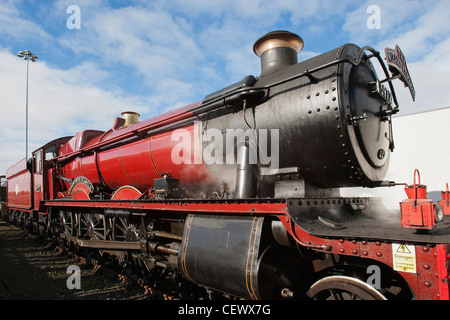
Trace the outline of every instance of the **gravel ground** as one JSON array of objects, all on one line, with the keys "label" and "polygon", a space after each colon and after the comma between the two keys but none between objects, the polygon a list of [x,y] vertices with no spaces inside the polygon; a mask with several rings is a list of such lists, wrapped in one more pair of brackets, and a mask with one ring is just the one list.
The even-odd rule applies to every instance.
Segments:
[{"label": "gravel ground", "polygon": [[[142,300],[148,298],[139,287],[128,288],[121,282],[97,271],[89,264],[85,264],[66,254],[57,252],[46,243],[28,235],[23,231],[0,219],[0,299],[17,300]],[[67,268],[72,265],[77,265],[81,271],[81,289],[68,289],[67,284],[68,277]]]}]

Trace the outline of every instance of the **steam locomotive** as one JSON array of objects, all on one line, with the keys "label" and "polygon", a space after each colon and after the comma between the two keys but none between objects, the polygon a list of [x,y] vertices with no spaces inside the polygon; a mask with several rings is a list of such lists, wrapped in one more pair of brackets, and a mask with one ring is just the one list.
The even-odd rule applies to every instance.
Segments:
[{"label": "steam locomotive", "polygon": [[[94,260],[113,259],[128,273],[139,280],[157,286],[162,278],[171,279],[174,290],[181,298],[210,298],[221,297],[251,299],[449,299],[448,268],[450,230],[442,214],[441,205],[430,202],[421,183],[406,186],[409,196],[401,205],[401,217],[384,209],[380,198],[341,197],[339,187],[383,187],[397,184],[384,179],[394,145],[391,118],[399,109],[392,81],[398,77],[408,86],[414,99],[414,90],[401,49],[386,50],[387,67],[379,52],[372,48],[348,44],[299,63],[297,57],[303,46],[302,37],[286,31],[273,31],[255,41],[253,50],[261,58],[261,74],[256,77],[249,75],[242,80],[207,96],[201,101],[144,121],[134,112],[123,112],[108,131],[87,130],[49,142],[9,169],[7,173],[7,206],[4,212],[8,219],[39,233],[52,234],[62,245],[83,250]],[[379,79],[372,60],[379,64],[385,78]],[[378,270],[375,278],[368,270]]]}]

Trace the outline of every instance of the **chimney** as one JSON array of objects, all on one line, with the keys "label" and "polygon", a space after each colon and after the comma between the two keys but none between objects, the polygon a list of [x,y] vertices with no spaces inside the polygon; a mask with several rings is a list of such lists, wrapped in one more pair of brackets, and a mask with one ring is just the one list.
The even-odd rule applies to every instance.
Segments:
[{"label": "chimney", "polygon": [[261,58],[261,75],[265,75],[277,71],[294,64],[298,63],[297,55],[302,50],[304,43],[301,37],[293,33],[286,31],[274,31],[269,33],[268,33],[256,41],[253,47],[254,53]]}]

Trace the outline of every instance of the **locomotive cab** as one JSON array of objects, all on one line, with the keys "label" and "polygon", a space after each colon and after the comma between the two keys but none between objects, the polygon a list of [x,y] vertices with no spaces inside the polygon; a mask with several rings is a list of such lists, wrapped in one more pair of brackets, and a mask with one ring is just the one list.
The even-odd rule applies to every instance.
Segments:
[{"label": "locomotive cab", "polygon": [[32,187],[34,202],[33,204],[34,210],[39,211],[41,201],[46,200],[51,200],[57,197],[57,193],[61,190],[61,184],[57,177],[55,168],[51,160],[57,156],[62,145],[68,141],[71,137],[64,137],[52,141],[32,152],[32,157],[27,161],[27,166],[32,176]]}]

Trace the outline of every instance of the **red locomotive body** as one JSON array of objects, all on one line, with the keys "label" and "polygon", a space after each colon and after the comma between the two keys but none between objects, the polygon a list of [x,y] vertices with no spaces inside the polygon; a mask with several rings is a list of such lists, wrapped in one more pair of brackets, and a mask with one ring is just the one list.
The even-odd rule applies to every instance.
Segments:
[{"label": "red locomotive body", "polygon": [[439,201],[439,205],[441,205],[443,210],[443,214],[446,215],[450,215],[450,192],[448,186],[448,182],[446,185],[446,189],[445,191],[441,191],[442,200]]},{"label": "red locomotive body", "polygon": [[[39,220],[38,215],[40,211],[44,214],[45,210],[40,210],[44,200],[50,200],[62,195],[61,188],[56,181],[56,177],[54,169],[49,161],[56,156],[62,144],[66,143],[71,137],[66,137],[53,140],[32,153],[34,157],[27,161],[24,159],[8,169],[6,176],[7,180],[7,199],[8,209],[11,213],[10,219],[17,222],[22,225],[27,224],[31,224],[34,219],[35,223]],[[38,224],[35,224],[36,229]]]},{"label": "red locomotive body", "polygon": [[7,196],[7,202],[11,208],[22,209],[28,210],[32,209],[32,199],[33,201],[31,190],[32,187],[31,182],[31,175],[26,165],[26,159],[24,159],[15,165],[8,169],[6,176],[8,181]]},{"label": "red locomotive body", "polygon": [[[61,147],[59,160],[71,159],[61,167],[61,174],[68,179],[74,179],[80,176],[87,178],[92,184],[101,184],[112,190],[117,190],[125,186],[131,186],[136,189],[136,195],[146,191],[153,186],[153,180],[165,176],[177,177],[182,185],[198,185],[203,187],[214,181],[201,160],[195,162],[196,146],[196,137],[200,132],[197,125],[189,124],[182,127],[184,136],[179,140],[174,140],[174,131],[162,131],[167,127],[175,127],[184,121],[193,117],[187,110],[199,105],[193,104],[158,117],[137,123],[136,119],[130,123],[126,123],[123,119],[117,118],[112,129],[106,132],[89,130],[79,133]],[[189,151],[189,162],[174,164],[171,160],[175,146],[179,146],[181,152]],[[153,130],[163,132],[153,134],[144,138],[139,136]],[[127,116],[132,113],[123,113]],[[85,199],[89,199],[87,194]]]},{"label": "red locomotive body", "polygon": [[[394,59],[401,49],[387,51],[390,74],[379,53],[372,48],[346,45],[298,64],[297,55],[303,46],[303,40],[295,34],[282,31],[267,34],[255,43],[254,50],[261,59],[262,72],[259,77],[247,76],[241,81],[207,96],[201,101],[147,120],[138,121],[136,113],[127,112],[107,131],[88,130],[50,142],[34,152],[27,166],[25,159],[8,171],[8,214],[33,225],[33,230],[52,235],[65,245],[85,249],[96,262],[111,256],[139,280],[157,286],[162,278],[170,278],[174,285],[173,290],[182,298],[238,297],[248,299],[300,298],[327,299],[449,299],[448,268],[450,228],[440,221],[439,206],[426,199],[426,191],[414,186],[414,197],[402,203],[402,218],[384,209],[380,198],[340,197],[339,188],[353,186],[376,187],[396,184],[384,180],[393,146],[391,115],[399,111],[392,80],[399,77],[414,92],[406,66],[393,66],[405,60]],[[386,79],[380,81],[370,59],[380,62]]]}]

